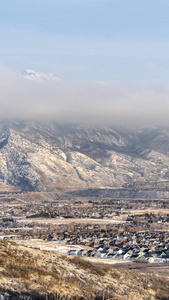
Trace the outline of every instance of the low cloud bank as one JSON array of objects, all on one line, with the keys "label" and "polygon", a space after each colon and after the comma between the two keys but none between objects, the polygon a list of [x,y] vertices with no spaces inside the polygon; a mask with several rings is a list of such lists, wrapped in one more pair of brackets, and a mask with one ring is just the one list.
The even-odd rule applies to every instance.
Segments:
[{"label": "low cloud bank", "polygon": [[14,72],[0,67],[0,118],[18,118],[41,119],[48,119],[60,122],[75,122],[104,123],[121,125],[169,125],[169,120],[168,116],[169,108],[169,89],[165,85],[159,84],[139,84],[134,82],[122,83],[111,83],[99,82],[85,83],[60,81],[56,82],[52,81],[31,81]]}]

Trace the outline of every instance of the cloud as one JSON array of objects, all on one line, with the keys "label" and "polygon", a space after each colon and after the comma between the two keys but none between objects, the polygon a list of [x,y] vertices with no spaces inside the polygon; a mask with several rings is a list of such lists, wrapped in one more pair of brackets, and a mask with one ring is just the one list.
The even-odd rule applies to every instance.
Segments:
[{"label": "cloud", "polygon": [[93,82],[77,82],[55,81],[31,81],[14,72],[0,67],[0,118],[16,118],[49,119],[60,122],[89,122],[115,124],[129,124],[157,125],[162,124],[169,125],[168,117],[169,105],[169,89],[161,84],[147,84],[141,85],[136,82],[121,83]]}]

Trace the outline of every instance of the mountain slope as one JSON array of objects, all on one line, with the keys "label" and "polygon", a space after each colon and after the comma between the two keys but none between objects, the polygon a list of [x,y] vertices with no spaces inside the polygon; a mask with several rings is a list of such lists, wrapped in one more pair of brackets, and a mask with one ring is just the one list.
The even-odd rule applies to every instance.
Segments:
[{"label": "mountain slope", "polygon": [[130,186],[134,184],[143,188],[144,184],[150,186],[156,182],[168,183],[169,177],[169,129],[165,128],[133,129],[114,128],[106,126],[90,126],[70,124],[61,125],[54,122],[44,122],[7,120],[0,123],[0,174],[1,184],[7,184],[24,191],[31,191],[36,190],[43,191],[60,189],[64,191],[105,188],[121,188],[125,186]]},{"label": "mountain slope", "polygon": [[[95,264],[77,257],[73,258],[69,258],[65,256],[60,256],[52,252],[23,246],[10,242],[0,241],[0,299],[6,300],[13,299],[23,299],[27,300],[36,299],[87,299],[107,299],[132,300],[136,299],[145,300],[150,300],[160,299],[156,295],[163,292],[168,292],[168,281],[157,276],[126,270],[115,270],[111,266],[99,264]],[[46,294],[51,294],[51,297],[47,298]]]}]

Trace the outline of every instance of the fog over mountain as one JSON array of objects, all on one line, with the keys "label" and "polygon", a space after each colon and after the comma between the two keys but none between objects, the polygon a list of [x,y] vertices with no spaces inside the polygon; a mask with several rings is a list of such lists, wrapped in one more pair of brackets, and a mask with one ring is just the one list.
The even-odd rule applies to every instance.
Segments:
[{"label": "fog over mountain", "polygon": [[[58,80],[58,77],[52,74],[40,73],[33,71],[25,76],[7,69],[0,67],[0,104],[1,108],[0,113],[0,118],[20,118],[43,119],[48,119],[61,122],[69,122],[102,123],[124,125],[168,125],[169,91],[168,87],[163,84],[147,83],[139,84],[136,82],[104,82],[100,81],[96,82],[69,82],[62,80]],[[26,79],[31,78],[31,80]]]},{"label": "fog over mountain", "polygon": [[[169,128],[142,128],[142,129],[106,126],[71,124],[61,124],[50,121],[32,121],[10,120],[1,120],[0,135],[0,189],[5,189],[26,191],[59,192],[57,191],[67,192],[80,191],[80,195],[99,195],[101,190],[102,196],[110,195],[128,197],[156,197],[169,197],[168,185],[169,175]],[[83,190],[89,190],[87,193]]]}]

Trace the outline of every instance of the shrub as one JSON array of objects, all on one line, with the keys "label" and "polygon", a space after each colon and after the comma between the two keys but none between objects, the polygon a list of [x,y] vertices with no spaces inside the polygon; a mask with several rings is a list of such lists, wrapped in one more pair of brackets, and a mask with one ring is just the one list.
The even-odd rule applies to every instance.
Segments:
[{"label": "shrub", "polygon": [[156,294],[156,298],[159,300],[169,300],[169,294],[164,292],[160,292]]},{"label": "shrub", "polygon": [[71,262],[80,268],[83,268],[84,270],[88,270],[94,274],[102,276],[103,276],[111,269],[107,266],[105,266],[94,264],[90,262],[79,257],[75,257],[71,259]]}]

